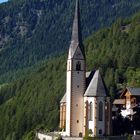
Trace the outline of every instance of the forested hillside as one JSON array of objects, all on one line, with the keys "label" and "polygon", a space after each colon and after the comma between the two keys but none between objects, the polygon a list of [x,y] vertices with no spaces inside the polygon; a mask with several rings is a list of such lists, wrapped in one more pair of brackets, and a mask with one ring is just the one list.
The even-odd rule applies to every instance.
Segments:
[{"label": "forested hillside", "polygon": [[122,20],[120,19],[110,28],[103,29],[99,31],[91,36],[85,41],[87,54],[87,62],[88,66],[87,66],[89,70],[93,68],[100,68],[104,77],[107,86],[110,94],[114,97],[116,92],[117,93],[123,88],[127,86],[138,87],[140,87],[140,13],[135,15],[135,16],[131,18],[126,20]]},{"label": "forested hillside", "polygon": [[[0,140],[20,140],[18,139],[31,140],[34,136],[34,132],[39,128],[44,128],[48,130],[54,130],[58,129],[59,111],[59,102],[61,98],[65,92],[66,68],[66,64],[67,54],[60,57],[54,57],[51,61],[51,58],[30,69],[26,71],[24,71],[25,75],[18,81],[7,84],[1,85],[0,90]],[[126,20],[119,20],[110,28],[102,29],[92,35],[85,40],[87,63],[87,69],[91,71],[91,70],[99,68],[104,78],[109,92],[113,98],[123,87],[128,86],[140,86],[140,25],[140,14],[138,14],[133,17]]]},{"label": "forested hillside", "polygon": [[[54,56],[66,51],[69,46],[70,37],[72,24],[72,20],[74,11],[75,0],[11,0],[8,2],[0,5],[0,67],[0,75],[17,70],[20,68],[24,68],[31,65],[36,63],[41,60]],[[101,0],[80,0],[82,20],[82,23],[84,38],[99,28],[107,26],[111,24],[119,17],[126,17],[131,15],[139,11],[140,7],[140,1],[136,0]],[[6,74],[10,75],[11,73]],[[6,77],[4,80],[6,81]]]}]

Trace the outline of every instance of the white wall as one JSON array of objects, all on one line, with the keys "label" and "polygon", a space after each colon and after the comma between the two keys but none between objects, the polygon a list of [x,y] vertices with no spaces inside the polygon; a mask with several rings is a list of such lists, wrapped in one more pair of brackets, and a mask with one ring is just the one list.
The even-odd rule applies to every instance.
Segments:
[{"label": "white wall", "polygon": [[[92,121],[88,120],[88,129],[91,129],[93,133],[93,136],[99,136],[99,131],[101,128],[102,132],[102,136],[105,132],[105,98],[103,97],[85,97],[84,102],[87,100],[90,105],[90,102],[94,103],[93,104],[93,116],[92,114],[93,118]],[[100,101],[102,101],[103,105],[103,120],[101,121],[98,120],[98,116],[99,106]],[[96,133],[95,131],[94,127],[95,128],[96,126]]]},{"label": "white wall", "polygon": [[52,136],[49,136],[41,133],[37,133],[37,138],[40,140],[54,140]]},{"label": "white wall", "polygon": [[[79,136],[79,133],[83,133],[84,114],[84,100],[83,96],[85,91],[85,60],[83,60],[83,54],[82,54],[80,49],[78,48],[75,53],[73,58],[72,60],[70,56],[68,57],[67,66],[67,82],[66,95],[67,93],[66,99],[67,103],[66,108],[66,132],[68,136]],[[80,71],[76,71],[76,65],[79,60],[81,63],[81,69]]]}]

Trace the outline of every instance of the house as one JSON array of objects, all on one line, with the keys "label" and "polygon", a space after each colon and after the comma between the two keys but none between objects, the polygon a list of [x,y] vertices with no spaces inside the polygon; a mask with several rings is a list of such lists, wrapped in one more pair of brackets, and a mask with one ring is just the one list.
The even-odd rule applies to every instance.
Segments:
[{"label": "house", "polygon": [[120,99],[113,100],[115,101],[112,103],[118,107],[120,107],[122,116],[125,117],[130,117],[132,119],[133,117],[136,113],[136,109],[140,104],[140,88],[127,87],[122,93],[120,96]]}]

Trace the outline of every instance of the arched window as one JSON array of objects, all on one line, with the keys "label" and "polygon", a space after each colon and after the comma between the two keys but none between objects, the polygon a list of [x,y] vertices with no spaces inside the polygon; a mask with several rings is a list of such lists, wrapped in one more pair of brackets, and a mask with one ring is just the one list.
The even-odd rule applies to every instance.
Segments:
[{"label": "arched window", "polygon": [[99,107],[99,117],[98,115],[99,121],[103,121],[103,104],[100,100]]},{"label": "arched window", "polygon": [[92,121],[93,119],[93,104],[94,103],[90,102],[89,109],[89,120]]},{"label": "arched window", "polygon": [[81,69],[81,62],[79,60],[76,64],[76,71],[80,71]]}]

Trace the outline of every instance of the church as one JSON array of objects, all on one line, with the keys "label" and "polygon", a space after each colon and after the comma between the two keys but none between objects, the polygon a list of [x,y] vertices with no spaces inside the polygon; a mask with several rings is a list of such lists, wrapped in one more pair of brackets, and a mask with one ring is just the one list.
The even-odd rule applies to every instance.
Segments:
[{"label": "church", "polygon": [[86,72],[86,59],[84,46],[82,42],[81,26],[80,21],[80,13],[79,2],[80,1],[76,0],[75,14],[73,23],[72,36],[68,54],[67,63],[67,72],[66,87],[66,92],[60,102],[60,128],[64,130],[67,137],[84,137],[86,133],[86,132],[90,131],[91,136],[97,136],[110,135],[111,133],[111,107],[110,98],[108,94],[103,80],[100,74],[100,70],[96,70],[91,72]]}]

